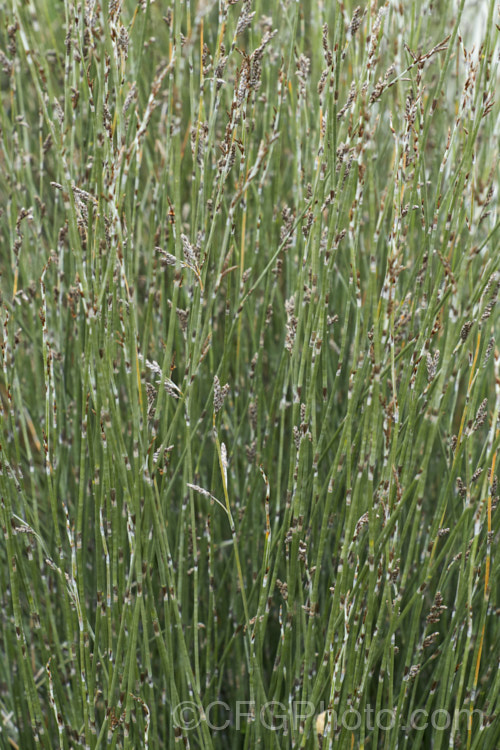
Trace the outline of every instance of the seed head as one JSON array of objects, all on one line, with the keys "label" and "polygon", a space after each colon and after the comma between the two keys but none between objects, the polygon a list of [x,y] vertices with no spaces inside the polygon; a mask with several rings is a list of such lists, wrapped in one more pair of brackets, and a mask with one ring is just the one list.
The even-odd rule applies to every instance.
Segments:
[{"label": "seed head", "polygon": [[231,387],[227,384],[221,387],[219,379],[216,374],[214,377],[214,411],[216,415],[222,408],[225,398]]}]

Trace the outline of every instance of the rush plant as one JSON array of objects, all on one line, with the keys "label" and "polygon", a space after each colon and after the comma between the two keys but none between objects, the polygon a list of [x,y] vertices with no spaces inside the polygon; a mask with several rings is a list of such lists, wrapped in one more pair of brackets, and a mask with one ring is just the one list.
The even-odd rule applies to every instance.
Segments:
[{"label": "rush plant", "polygon": [[499,15],[495,0],[332,2],[320,0],[3,0],[0,4],[0,407],[0,746],[7,748],[330,748],[498,748],[500,743],[498,450],[500,441],[499,248]]}]

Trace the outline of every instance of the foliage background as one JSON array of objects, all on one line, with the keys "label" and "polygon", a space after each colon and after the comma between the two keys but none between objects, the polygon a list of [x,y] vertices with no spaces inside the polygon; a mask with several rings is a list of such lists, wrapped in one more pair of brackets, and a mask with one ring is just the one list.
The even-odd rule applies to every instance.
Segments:
[{"label": "foliage background", "polygon": [[[498,243],[498,15],[494,2],[329,3],[303,1],[47,2],[10,0],[0,4],[1,246],[1,589],[0,738],[5,747],[222,747],[442,747],[498,747],[498,573],[497,454],[500,393],[497,296],[500,285]],[[178,706],[187,701],[197,716],[214,701],[226,701],[233,713],[225,731],[213,731],[208,720],[193,728]],[[408,724],[414,710],[446,710],[453,716],[450,727],[418,731]],[[306,718],[273,724],[266,707],[271,700],[288,707],[308,700],[316,709]],[[364,718],[355,731],[331,722],[317,735],[327,706],[340,716],[355,708]],[[383,732],[365,720],[366,708],[394,710],[394,726]],[[250,700],[256,717],[236,726],[234,705]],[[208,717],[220,727],[228,716],[222,708]],[[485,20],[471,34],[475,12]]]}]

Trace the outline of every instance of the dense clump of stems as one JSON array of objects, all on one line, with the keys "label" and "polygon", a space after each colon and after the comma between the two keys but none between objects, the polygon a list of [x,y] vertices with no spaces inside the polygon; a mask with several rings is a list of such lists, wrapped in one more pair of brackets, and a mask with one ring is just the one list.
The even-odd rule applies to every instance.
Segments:
[{"label": "dense clump of stems", "polygon": [[500,421],[498,141],[499,19],[495,1],[383,2],[262,0],[6,1],[0,10],[0,241],[0,473],[1,565],[0,745],[18,748],[340,748],[499,747],[500,681],[498,670],[498,465]]}]

